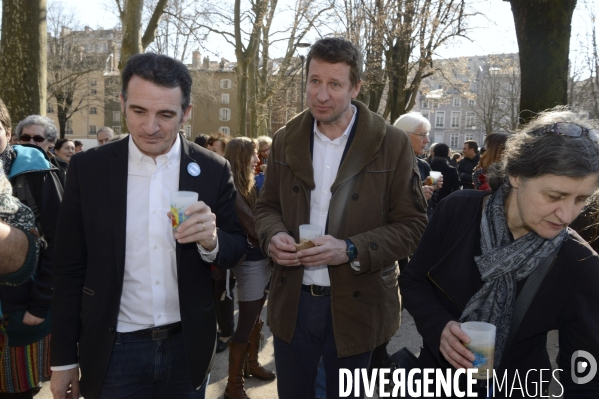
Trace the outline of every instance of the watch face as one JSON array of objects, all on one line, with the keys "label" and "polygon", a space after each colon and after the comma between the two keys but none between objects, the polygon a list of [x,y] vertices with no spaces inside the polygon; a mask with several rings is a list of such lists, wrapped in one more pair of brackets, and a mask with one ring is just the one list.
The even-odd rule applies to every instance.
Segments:
[{"label": "watch face", "polygon": [[356,257],[356,253],[357,251],[355,245],[354,246],[353,244],[348,247],[347,252],[349,257],[354,258]]}]

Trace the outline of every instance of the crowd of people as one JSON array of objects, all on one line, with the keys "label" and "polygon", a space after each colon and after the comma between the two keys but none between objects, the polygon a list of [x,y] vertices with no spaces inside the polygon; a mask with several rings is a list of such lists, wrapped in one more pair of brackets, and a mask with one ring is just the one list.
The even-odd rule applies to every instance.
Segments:
[{"label": "crowd of people", "polygon": [[[223,134],[201,135],[189,143],[178,129],[190,116],[192,78],[186,66],[170,57],[149,53],[132,56],[122,72],[121,109],[130,135],[117,135],[108,127],[97,131],[98,146],[84,151],[82,142],[57,138],[57,130],[49,118],[33,114],[18,123],[13,135],[9,111],[0,100],[0,315],[0,398],[32,398],[42,380],[50,377],[54,398],[204,398],[214,352],[230,351],[225,399],[247,399],[245,377],[277,382],[278,396],[284,399],[339,398],[339,369],[382,368],[388,357],[387,344],[399,328],[402,305],[412,314],[424,344],[419,359],[421,367],[453,370],[473,367],[474,355],[465,345],[471,340],[459,325],[467,321],[482,321],[496,325],[495,368],[510,375],[535,373],[524,385],[543,397],[548,387],[540,370],[551,368],[546,349],[547,331],[558,330],[560,349],[557,361],[566,398],[598,398],[599,375],[583,385],[576,382],[572,356],[583,350],[599,359],[599,330],[596,314],[599,256],[586,240],[593,240],[599,182],[599,131],[593,123],[563,106],[543,113],[512,134],[488,134],[481,150],[475,141],[466,141],[460,155],[443,143],[429,144],[430,121],[417,112],[406,113],[391,125],[359,101],[362,63],[359,49],[343,38],[324,38],[313,44],[306,58],[306,108],[271,137],[247,138]],[[263,324],[260,313],[267,302],[267,322],[273,337],[276,370],[268,370],[258,362]],[[199,199],[185,210],[186,219],[173,229],[169,195],[176,191],[196,191]],[[321,232],[300,246],[300,225],[310,224]],[[237,325],[234,321],[234,286],[239,306]],[[581,235],[568,226],[583,212],[576,225]],[[364,390],[355,386],[352,394],[363,398]]]}]

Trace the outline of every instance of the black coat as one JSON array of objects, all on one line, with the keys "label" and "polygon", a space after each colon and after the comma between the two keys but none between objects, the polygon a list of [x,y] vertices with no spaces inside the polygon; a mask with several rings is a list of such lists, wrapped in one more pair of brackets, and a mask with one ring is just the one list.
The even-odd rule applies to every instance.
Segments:
[{"label": "black coat", "polygon": [[460,190],[460,181],[457,170],[453,167],[449,165],[445,158],[434,157],[432,161],[431,166],[431,170],[441,172],[443,176],[443,187],[439,190],[436,202],[437,203],[446,197],[453,192]]},{"label": "black coat", "polygon": [[480,154],[478,154],[472,159],[464,157],[458,164],[458,171],[461,182],[464,189],[474,189],[472,178],[472,173],[474,169],[480,160]]},{"label": "black coat", "polygon": [[[126,212],[127,208],[128,138],[86,151],[71,159],[64,198],[59,217],[54,274],[55,278],[53,304],[51,366],[58,366],[79,363],[81,370],[81,392],[87,399],[96,397],[104,380],[115,340],[125,263]],[[246,251],[246,236],[237,218],[234,206],[236,194],[228,161],[182,138],[179,190],[199,192],[199,200],[205,202],[215,214],[218,230],[219,250],[214,265],[227,268],[234,266]],[[195,243],[185,244],[176,243],[177,271],[181,318],[191,382],[196,388],[205,381],[213,357],[216,338],[216,318],[211,287],[211,266],[202,260]],[[195,178],[187,172],[187,165],[193,162],[199,164],[202,173]]]},{"label": "black coat", "polygon": [[[439,350],[441,332],[449,321],[457,321],[470,298],[481,288],[483,282],[473,257],[480,254],[480,226],[482,211],[482,199],[488,192],[466,190],[453,194],[440,203],[422,238],[414,255],[400,279],[401,292],[405,307],[414,318],[419,332],[423,336],[424,346],[420,356],[424,367],[451,368]],[[518,370],[523,385],[527,371],[533,369],[550,369],[551,365],[546,349],[547,331],[559,330],[559,343],[560,349],[557,361],[560,371],[560,382],[565,387],[565,398],[599,398],[599,372],[591,382],[584,385],[576,385],[571,378],[571,357],[576,350],[584,350],[599,358],[599,257],[575,231],[568,229],[569,237],[564,243],[553,266],[544,279],[517,332],[510,347],[505,349],[503,365],[511,373],[507,381],[513,380],[514,370]],[[530,372],[529,382],[540,382],[538,373]],[[543,375],[544,381],[552,378],[546,371]],[[525,279],[518,283],[518,291],[524,286]],[[518,397],[519,391],[515,391],[513,397]]]}]

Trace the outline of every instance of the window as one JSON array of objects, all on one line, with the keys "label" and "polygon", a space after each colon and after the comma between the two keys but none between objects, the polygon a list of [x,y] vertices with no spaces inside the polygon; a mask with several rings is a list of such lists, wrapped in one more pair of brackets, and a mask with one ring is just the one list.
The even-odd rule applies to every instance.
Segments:
[{"label": "window", "polygon": [[72,125],[72,120],[67,120],[66,122],[65,133],[68,134],[73,134]]},{"label": "window", "polygon": [[468,105],[472,107],[475,106],[475,100],[473,99],[469,99],[468,101]]},{"label": "window", "polygon": [[90,86],[97,86],[97,80],[95,79],[91,79],[90,82]]},{"label": "window", "polygon": [[223,79],[220,81],[220,85],[221,89],[230,89],[231,87],[231,80],[227,79]]},{"label": "window", "polygon": [[422,116],[426,119],[428,120],[429,118],[429,113],[427,112],[422,112]]},{"label": "window", "polygon": [[428,99],[427,101],[426,99],[421,101],[421,107],[422,109],[426,109],[429,108],[429,104]]},{"label": "window", "polygon": [[191,136],[191,125],[187,124],[185,124],[184,127],[185,136],[186,138],[190,138]]},{"label": "window", "polygon": [[455,112],[451,112],[451,127],[454,128],[459,128],[460,126],[460,122],[461,112],[459,112],[453,111]]},{"label": "window", "polygon": [[432,108],[438,108],[439,106],[439,101],[437,100],[433,100],[431,101],[432,103]]},{"label": "window", "polygon": [[227,121],[231,119],[231,113],[230,109],[226,108],[221,108],[219,111],[219,119],[223,121]]},{"label": "window", "polygon": [[97,90],[95,89],[91,89],[90,92],[91,95],[93,96],[97,95]]},{"label": "window", "polygon": [[221,103],[224,104],[229,104],[229,94],[227,93],[222,93],[221,96]]},{"label": "window", "polygon": [[95,135],[97,131],[95,125],[90,125],[89,128],[89,134],[91,135]]},{"label": "window", "polygon": [[218,131],[220,132],[218,133],[222,133],[225,134],[230,135],[230,128],[225,126],[220,126],[222,127],[219,127]]},{"label": "window", "polygon": [[459,134],[457,133],[451,133],[450,138],[450,147],[453,148],[458,148],[458,144]]},{"label": "window", "polygon": [[468,128],[474,128],[475,126],[476,119],[475,118],[475,113],[473,112],[466,112],[465,117],[465,127]]},{"label": "window", "polygon": [[113,122],[120,122],[121,120],[121,112],[119,111],[113,111]]},{"label": "window", "polygon": [[120,101],[120,92],[117,92],[113,93],[113,100],[116,101]]},{"label": "window", "polygon": [[466,134],[465,135],[465,141],[469,141],[474,140],[474,134],[472,133],[468,133]]},{"label": "window", "polygon": [[461,97],[457,96],[455,97],[453,97],[453,106],[456,107],[461,107]]},{"label": "window", "polygon": [[113,131],[114,131],[116,135],[117,133],[117,135],[121,133],[121,126],[112,126]]},{"label": "window", "polygon": [[438,111],[435,116],[435,127],[439,127],[442,128],[444,127],[444,123],[445,113],[444,111]]},{"label": "window", "polygon": [[48,104],[47,102],[47,111],[45,112],[50,113],[54,113],[54,109],[53,104],[49,102]]},{"label": "window", "polygon": [[90,107],[89,112],[89,114],[93,114],[93,115],[97,114],[97,108],[95,107]]}]

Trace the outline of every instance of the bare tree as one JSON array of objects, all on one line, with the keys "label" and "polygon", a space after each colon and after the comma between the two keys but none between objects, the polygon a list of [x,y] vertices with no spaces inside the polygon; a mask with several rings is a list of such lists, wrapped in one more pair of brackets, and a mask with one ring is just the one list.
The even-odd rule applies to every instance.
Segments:
[{"label": "bare tree", "polygon": [[467,30],[466,19],[473,14],[467,10],[465,0],[345,0],[339,13],[344,16],[345,27],[344,34],[355,43],[358,43],[365,53],[364,93],[361,97],[374,112],[379,111],[382,107],[381,103],[386,95],[386,101],[382,113],[384,117],[393,120],[412,109],[422,80],[434,73],[433,55],[439,47],[455,37],[465,37]]},{"label": "bare tree", "polygon": [[[329,0],[296,0],[291,10],[280,10],[278,0],[253,0],[249,2],[235,0],[233,9],[214,12],[213,17],[218,23],[212,26],[206,26],[211,32],[219,35],[235,48],[237,84],[238,134],[254,136],[267,133],[269,129],[270,111],[269,104],[275,92],[285,85],[290,76],[297,43],[301,42],[309,31],[318,25],[321,17],[333,8]],[[277,62],[270,57],[272,47],[276,43],[284,43],[284,54]],[[289,23],[277,31],[273,31],[273,21],[279,19],[280,12],[287,12]],[[249,113],[249,132],[246,131],[247,119]]]},{"label": "bare tree", "polygon": [[512,132],[516,130],[519,124],[520,78],[519,62],[516,54],[503,54],[499,55],[491,55],[484,57],[485,61],[470,62],[468,57],[443,60],[437,63],[436,82],[441,82],[443,87],[447,87],[440,100],[442,102],[452,101],[453,97],[458,96],[466,99],[470,115],[474,115],[476,122],[466,119],[464,124],[466,128],[481,126],[481,130],[487,135],[498,132]]},{"label": "bare tree", "polygon": [[570,60],[570,78],[568,96],[568,104],[574,108],[588,112],[590,118],[595,119],[599,119],[599,52],[597,32],[597,15],[598,9],[596,4],[588,1],[585,5],[585,25],[588,29],[579,40],[580,55]]},{"label": "bare tree", "polygon": [[2,57],[0,57],[0,96],[4,101],[11,113],[13,120],[17,122],[32,114],[45,115],[46,111],[47,50],[46,45],[46,0],[24,0],[20,1],[2,1],[2,36],[0,42]]},{"label": "bare tree", "polygon": [[119,63],[119,68],[121,71],[129,58],[133,55],[144,52],[147,47],[154,41],[157,29],[161,18],[165,9],[168,4],[168,0],[158,0],[142,34],[142,23],[144,0],[115,0],[119,16],[122,26],[122,38],[121,55]]},{"label": "bare tree", "polygon": [[109,43],[101,41],[98,33],[89,28],[81,29],[76,23],[75,13],[67,9],[61,2],[54,2],[48,9],[48,85],[47,89],[49,103],[56,102],[56,112],[59,125],[60,137],[64,139],[68,122],[75,113],[82,111],[88,112],[92,109],[102,108],[104,101],[97,91],[97,87],[102,86],[102,77],[106,56],[111,52]]},{"label": "bare tree", "polygon": [[[189,58],[193,50],[200,48],[207,37],[207,30],[202,28],[203,23],[207,25],[209,12],[206,8],[211,4],[204,2],[198,2],[194,0],[171,0],[166,7],[156,30],[155,39],[147,48],[156,53],[168,55],[183,62]],[[148,1],[145,7],[144,18],[149,21],[158,5],[159,0]]]}]

